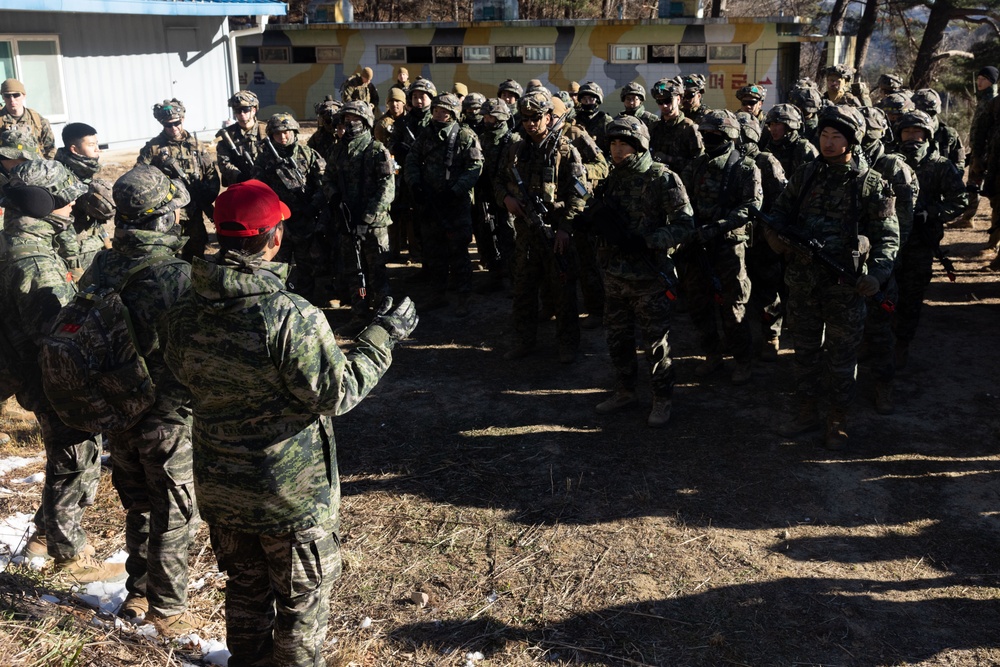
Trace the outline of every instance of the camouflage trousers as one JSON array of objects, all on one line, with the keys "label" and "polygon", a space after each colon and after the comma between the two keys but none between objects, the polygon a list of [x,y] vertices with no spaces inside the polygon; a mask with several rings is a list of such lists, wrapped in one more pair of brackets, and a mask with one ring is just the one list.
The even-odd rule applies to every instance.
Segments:
[{"label": "camouflage trousers", "polygon": [[203,213],[196,205],[192,204],[182,209],[181,222],[183,234],[187,240],[181,251],[181,258],[190,263],[192,257],[203,258],[208,242],[208,233],[205,225]]},{"label": "camouflage trousers", "polygon": [[326,663],[321,654],[327,631],[331,589],[342,568],[338,535],[332,526],[319,526],[282,535],[266,535],[243,533],[212,525],[211,541],[220,570],[229,574],[225,592],[227,639],[230,667],[325,667]]},{"label": "camouflage trousers", "polygon": [[675,376],[671,360],[668,338],[671,318],[672,306],[659,279],[624,279],[605,274],[604,283],[606,291],[603,315],[605,334],[611,360],[617,374],[617,384],[619,388],[631,391],[636,389],[638,369],[635,333],[637,325],[642,336],[647,359],[650,365],[652,393],[657,398],[672,398]]},{"label": "camouflage trousers", "polygon": [[584,311],[591,315],[603,313],[605,304],[605,289],[603,273],[598,262],[596,241],[594,235],[578,232],[573,235],[573,240],[579,261],[579,279]]},{"label": "camouflage trousers", "polygon": [[565,266],[561,267],[552,249],[552,241],[546,239],[541,230],[529,228],[524,222],[516,221],[515,252],[513,268],[513,312],[512,317],[516,343],[529,347],[535,345],[537,337],[539,306],[539,289],[548,289],[553,296],[556,319],[556,338],[560,350],[577,351],[580,340],[580,330],[576,288],[576,272],[577,260],[572,244],[568,252],[564,254]]},{"label": "camouflage trousers", "polygon": [[865,299],[857,293],[854,286],[838,284],[832,274],[822,266],[810,263],[806,259],[795,257],[786,271],[786,283],[789,288],[788,316],[792,327],[796,389],[799,396],[805,398],[818,398],[823,381],[823,364],[830,379],[831,401],[835,407],[846,408],[853,401],[856,388],[857,351],[863,336],[866,314]]},{"label": "camouflage trousers", "polygon": [[365,316],[371,307],[377,307],[385,296],[391,296],[387,266],[389,254],[389,227],[370,227],[361,242],[360,254],[361,268],[366,284],[366,296],[362,297],[360,293],[361,284],[358,269],[359,258],[354,235],[341,234],[339,244],[342,257],[341,261],[351,293],[351,309],[354,316]]},{"label": "camouflage trousers", "polygon": [[933,276],[934,249],[925,243],[921,243],[912,237],[897,254],[895,273],[899,291],[896,307],[894,328],[897,340],[906,344],[913,340],[920,319],[925,292]]},{"label": "camouflage trousers", "polygon": [[748,247],[746,254],[747,273],[751,284],[751,290],[749,303],[760,312],[761,334],[764,341],[776,341],[780,336],[784,314],[784,302],[787,298],[783,277],[784,273],[783,259],[779,254],[774,252],[761,234],[752,246]]},{"label": "camouflage trousers", "polygon": [[[868,351],[868,357],[873,376],[878,382],[889,382],[895,377],[895,354],[896,338],[893,328],[894,314],[885,310],[872,300],[868,299],[866,305],[867,312],[864,330],[864,338]],[[883,289],[884,296],[893,303],[897,302],[899,290],[894,271]]]},{"label": "camouflage trousers", "polygon": [[108,436],[113,469],[112,480],[126,511],[127,586],[128,592],[146,596],[152,609],[168,616],[184,612],[187,602],[188,572],[188,548],[199,521],[194,494],[190,413],[184,414],[148,413],[137,425],[125,432]]},{"label": "camouflage trousers", "polygon": [[[751,287],[746,269],[744,244],[731,245],[723,244],[711,245],[708,249],[693,248],[682,256],[683,260],[679,266],[683,290],[689,313],[700,334],[700,345],[704,354],[722,354],[725,348],[724,340],[737,363],[750,362],[752,354],[752,336],[746,316],[746,307]],[[721,316],[722,332],[716,321],[717,312]]]},{"label": "camouflage trousers", "polygon": [[472,240],[471,210],[455,211],[436,210],[430,207],[422,210],[419,222],[424,264],[432,291],[443,296],[446,292],[450,275],[458,292],[468,294],[472,288],[472,269],[469,247]]}]

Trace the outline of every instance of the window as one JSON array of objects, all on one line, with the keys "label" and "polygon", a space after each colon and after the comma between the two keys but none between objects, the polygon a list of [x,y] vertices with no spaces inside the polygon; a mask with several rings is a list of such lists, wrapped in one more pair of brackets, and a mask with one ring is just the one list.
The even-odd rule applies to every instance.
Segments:
[{"label": "window", "polygon": [[[403,63],[407,62],[406,52],[406,48],[402,46],[378,46],[377,53],[378,62],[383,63]],[[338,49],[341,47],[329,47]]]},{"label": "window", "polygon": [[0,36],[0,75],[4,78],[16,78],[22,81],[28,91],[29,99],[28,106],[36,110],[51,122],[63,122],[68,120],[64,93],[59,45],[57,36],[34,35]]},{"label": "window", "polygon": [[522,46],[495,46],[495,63],[524,63],[524,50]]},{"label": "window", "polygon": [[705,44],[683,44],[678,46],[678,63],[691,63],[706,62],[706,58],[707,48]]},{"label": "window", "polygon": [[298,64],[311,64],[316,62],[316,47],[292,47],[292,62]]},{"label": "window", "polygon": [[461,63],[462,59],[461,46],[434,46],[434,63]]},{"label": "window", "polygon": [[554,63],[554,47],[550,46],[524,46],[524,62],[550,63]]},{"label": "window", "polygon": [[709,62],[718,62],[741,63],[744,61],[744,52],[743,45],[740,44],[736,45],[713,45],[708,47],[708,56]]},{"label": "window", "polygon": [[260,62],[271,64],[287,64],[289,61],[289,47],[277,47],[267,46],[260,48]]},{"label": "window", "polygon": [[253,47],[239,47],[239,64],[256,64],[259,59],[259,48],[255,46]]},{"label": "window", "polygon": [[425,64],[434,62],[433,55],[433,47],[427,46],[410,46],[406,48],[406,62],[408,63]]},{"label": "window", "polygon": [[316,46],[315,62],[320,63],[339,63],[343,62],[343,51],[341,46]]},{"label": "window", "polygon": [[492,48],[488,46],[475,46],[471,47],[463,47],[463,62],[468,63],[490,63],[492,60]]},{"label": "window", "polygon": [[676,62],[676,45],[650,45],[648,48],[649,55],[648,60],[649,63],[672,63]]},{"label": "window", "polygon": [[614,63],[641,62],[645,62],[645,47],[634,45],[611,45],[610,61]]}]

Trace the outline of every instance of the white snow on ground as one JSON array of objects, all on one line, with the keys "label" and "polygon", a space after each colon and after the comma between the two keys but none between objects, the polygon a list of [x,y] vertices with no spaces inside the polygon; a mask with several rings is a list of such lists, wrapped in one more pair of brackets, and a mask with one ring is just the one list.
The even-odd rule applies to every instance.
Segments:
[{"label": "white snow on ground", "polygon": [[10,458],[0,459],[0,477],[4,477],[11,471],[43,461],[40,457],[31,458],[17,457],[8,457]]}]

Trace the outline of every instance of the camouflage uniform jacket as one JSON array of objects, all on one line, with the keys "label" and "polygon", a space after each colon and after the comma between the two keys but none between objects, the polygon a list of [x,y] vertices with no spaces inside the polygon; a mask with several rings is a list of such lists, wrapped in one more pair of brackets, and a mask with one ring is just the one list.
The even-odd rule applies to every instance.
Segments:
[{"label": "camouflage uniform jacket", "polygon": [[321,126],[310,136],[305,145],[313,150],[321,157],[328,162],[340,140],[333,132],[325,127]]},{"label": "camouflage uniform jacket", "polygon": [[358,73],[345,80],[340,90],[342,102],[357,101],[362,101],[368,103],[374,107],[377,103],[377,99],[373,101],[371,95],[369,84],[365,83]]},{"label": "camouflage uniform jacket", "polygon": [[909,166],[902,155],[887,152],[883,144],[879,142],[865,151],[865,157],[872,168],[880,174],[892,187],[895,197],[896,215],[899,228],[900,247],[904,246],[913,226],[913,216],[917,203],[920,187],[916,172]]},{"label": "camouflage uniform jacket", "polygon": [[396,119],[386,110],[377,120],[374,129],[374,138],[388,148],[391,143],[393,128]]},{"label": "camouflage uniform jacket", "polygon": [[592,190],[602,180],[608,176],[610,169],[609,162],[594,140],[587,132],[574,123],[563,124],[561,134],[570,141],[579,153],[585,169],[588,182]]},{"label": "camouflage uniform jacket", "polygon": [[[609,152],[609,146],[606,135],[607,127],[613,120],[611,116],[605,112],[598,109],[589,114],[581,108],[577,111],[575,123],[587,131],[601,150],[605,152]],[[519,129],[522,126],[518,124]]]},{"label": "camouflage uniform jacket", "polygon": [[270,186],[282,201],[289,207],[293,217],[301,219],[315,217],[324,206],[323,191],[323,174],[326,168],[326,163],[318,153],[296,141],[288,146],[273,145],[279,157],[267,147],[262,151],[255,165],[254,178],[260,180]]},{"label": "camouflage uniform jacket", "polygon": [[830,97],[829,91],[823,93],[823,99],[831,102],[836,105],[848,105],[856,107],[864,106],[859,98],[854,94],[850,92],[842,91],[842,94],[836,99]]},{"label": "camouflage uniform jacket", "polygon": [[704,117],[713,110],[702,104],[698,108],[687,111],[683,111],[684,115],[692,120],[696,127],[700,125],[704,118]]},{"label": "camouflage uniform jacket", "polygon": [[181,179],[191,194],[191,203],[183,209],[188,219],[201,219],[196,216],[198,210],[210,215],[212,204],[220,189],[220,180],[216,170],[214,160],[193,134],[186,131],[180,140],[175,141],[166,137],[162,132],[146,143],[139,153],[137,163],[149,164],[159,169],[169,177]]},{"label": "camouflage uniform jacket", "polygon": [[0,111],[0,131],[15,125],[25,125],[29,127],[39,147],[39,152],[47,159],[54,159],[56,154],[55,137],[49,121],[35,110],[25,107],[22,114],[19,118],[11,115],[5,106]]},{"label": "camouflage uniform jacket", "polygon": [[[852,267],[851,251],[856,240],[855,231],[869,238],[871,246],[865,265],[867,272],[883,284],[889,278],[899,246],[899,231],[892,188],[876,170],[868,168],[865,162],[856,158],[847,165],[829,165],[820,157],[793,172],[786,188],[773,207],[771,214],[777,224],[792,227],[804,236],[818,240],[831,255],[847,267]],[[815,282],[819,272],[832,282],[837,281],[833,274],[799,252],[790,259],[786,275],[786,283]]]},{"label": "camouflage uniform jacket", "polygon": [[[453,121],[439,129],[432,123],[418,136],[407,156],[404,177],[409,188],[415,192],[422,189],[426,192],[468,199],[482,171],[483,165],[483,155],[477,136],[470,130]],[[446,166],[451,132],[457,132],[454,142],[450,166]]]},{"label": "camouflage uniform jacket", "polygon": [[928,217],[926,222],[921,224],[915,219],[907,244],[919,245],[925,247],[936,248],[944,234],[944,225],[953,220],[964,211],[968,204],[968,195],[961,174],[951,161],[932,150],[919,162],[908,159],[907,163],[916,173],[919,184],[919,193],[915,211],[927,211]]},{"label": "camouflage uniform jacket", "polygon": [[763,195],[760,171],[752,159],[741,155],[737,147],[733,144],[730,149],[715,157],[704,153],[686,167],[681,177],[693,206],[696,226],[715,224],[720,226],[728,242],[735,243],[746,241],[748,237],[746,226],[750,218],[749,207],[761,208],[763,201]]},{"label": "camouflage uniform jacket", "polygon": [[516,168],[529,194],[539,196],[549,211],[546,223],[554,229],[573,234],[573,219],[584,210],[585,201],[577,189],[577,183],[585,185],[586,174],[579,151],[564,137],[551,133],[540,143],[519,138],[507,148],[502,174],[506,181],[506,190],[501,200],[508,195],[527,205],[512,170]]},{"label": "camouflage uniform jacket", "polygon": [[[503,200],[507,193],[506,188],[505,162],[507,149],[517,136],[510,132],[506,124],[501,122],[494,130],[484,130],[479,136],[480,143],[484,158],[484,165],[480,183],[481,187],[489,188],[496,204],[503,208]],[[486,181],[485,186],[482,179]]]},{"label": "camouflage uniform jacket", "polygon": [[363,224],[372,227],[387,227],[391,222],[389,211],[395,195],[395,179],[392,159],[387,149],[379,142],[373,139],[368,131],[361,136],[338,144],[327,167],[324,177],[324,193],[331,206],[343,200],[351,212],[353,225]]},{"label": "camouflage uniform jacket", "polygon": [[631,116],[637,118],[647,126],[647,128],[651,130],[653,125],[659,121],[659,117],[641,106],[633,110],[624,109],[618,116]]},{"label": "camouflage uniform jacket", "polygon": [[340,491],[332,417],[346,413],[367,395],[391,364],[391,342],[383,328],[371,325],[358,336],[356,348],[344,357],[323,312],[284,288],[288,265],[226,251],[215,264],[195,259],[191,272],[192,290],[169,311],[165,359],[172,372],[192,393],[195,486],[201,514],[210,525],[253,534],[282,534],[339,521]]},{"label": "camouflage uniform jacket", "polygon": [[679,173],[693,160],[704,153],[703,141],[695,123],[681,114],[677,118],[669,119],[660,118],[650,129],[650,149],[653,159],[666,165],[674,172]]},{"label": "camouflage uniform jacket", "polygon": [[989,154],[991,137],[995,127],[991,111],[997,96],[997,86],[995,85],[977,93],[977,102],[970,129],[970,144],[968,152],[973,159],[981,161],[984,168]]},{"label": "camouflage uniform jacket", "polygon": [[[260,154],[265,148],[262,144],[267,138],[266,123],[257,121],[254,127],[249,130],[245,130],[235,123],[221,129],[216,135],[219,140],[216,146],[217,159],[222,185],[226,187],[248,180],[252,177],[253,166]],[[237,150],[231,147],[224,134],[229,136]],[[242,158],[237,155],[237,151],[242,154]]]},{"label": "camouflage uniform jacket", "polygon": [[[190,288],[190,264],[179,261],[155,265],[137,275],[120,295],[128,309],[139,353],[144,358],[156,389],[158,409],[176,409],[186,404],[190,398],[187,391],[168,370],[163,359],[163,349],[166,340],[167,310]],[[94,285],[118,289],[134,267],[154,257],[174,258],[185,241],[181,236],[145,230],[128,230],[116,229],[112,249],[102,250],[81,279],[79,285],[81,289]]]},{"label": "camouflage uniform jacket", "polygon": [[[61,308],[72,300],[76,290],[63,259],[58,255],[56,237],[59,232],[71,226],[70,218],[55,216],[38,219],[21,214],[13,209],[8,209],[5,216],[2,240],[3,253],[0,257],[0,311],[3,315],[0,325],[5,336],[18,355],[24,378],[40,376],[37,360],[40,339],[50,333],[53,321]],[[34,410],[34,406],[21,404],[27,409]]]},{"label": "camouflage uniform jacket", "polygon": [[633,155],[615,167],[601,185],[599,197],[611,208],[620,212],[621,218],[615,221],[626,226],[626,234],[642,236],[650,250],[645,261],[634,253],[624,252],[620,247],[604,244],[601,254],[603,267],[607,274],[625,279],[648,279],[657,277],[655,270],[670,275],[674,272],[669,252],[694,228],[692,206],[679,176],[660,163],[654,162],[649,152],[645,151]]},{"label": "camouflage uniform jacket", "polygon": [[797,131],[790,131],[779,144],[769,139],[762,150],[772,154],[778,159],[787,175],[794,173],[799,167],[819,157],[819,152],[815,145],[803,137],[799,135]]},{"label": "camouflage uniform jacket", "polygon": [[396,120],[393,125],[391,144],[387,146],[402,170],[404,177],[407,156],[412,146],[425,128],[429,126],[431,121],[430,109],[420,110],[414,108]]},{"label": "camouflage uniform jacket", "polygon": [[95,196],[93,179],[100,169],[97,158],[88,158],[75,154],[63,146],[56,150],[55,160],[63,164],[82,182],[88,185],[88,192],[77,201],[72,213],[74,222],[73,227],[59,234],[60,253],[70,269],[85,269],[84,261],[99,249],[105,247],[105,240],[110,237],[105,229],[105,222],[114,216],[111,210],[109,217],[103,220],[90,215],[82,204],[83,198]]},{"label": "camouflage uniform jacket", "polygon": [[751,144],[743,148],[746,156],[755,162],[761,174],[761,182],[763,194],[763,200],[762,211],[768,212],[787,184],[787,178],[781,163],[771,154],[760,150],[756,144]]},{"label": "camouflage uniform jacket", "polygon": [[934,135],[934,140],[939,153],[951,161],[957,167],[960,172],[964,172],[966,164],[966,152],[958,131],[954,128],[945,124],[938,119],[938,128]]}]

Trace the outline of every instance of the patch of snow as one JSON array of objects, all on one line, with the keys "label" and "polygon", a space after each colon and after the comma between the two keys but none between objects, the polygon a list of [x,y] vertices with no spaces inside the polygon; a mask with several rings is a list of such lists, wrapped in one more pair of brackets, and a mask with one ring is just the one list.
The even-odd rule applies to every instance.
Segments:
[{"label": "patch of snow", "polygon": [[39,472],[22,479],[10,480],[12,484],[35,484],[43,482],[45,477],[44,472]]},{"label": "patch of snow", "polygon": [[39,457],[29,458],[15,456],[2,459],[0,459],[0,477],[5,476],[11,471],[37,463],[43,460]]}]

